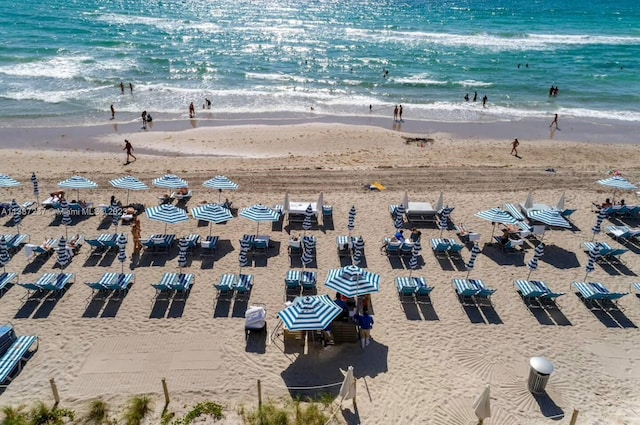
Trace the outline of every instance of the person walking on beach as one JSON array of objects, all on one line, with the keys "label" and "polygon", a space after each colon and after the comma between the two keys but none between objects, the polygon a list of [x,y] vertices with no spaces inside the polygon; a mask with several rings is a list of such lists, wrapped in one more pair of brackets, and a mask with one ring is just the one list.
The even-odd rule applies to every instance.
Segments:
[{"label": "person walking on beach", "polygon": [[189,106],[189,114],[190,118],[194,118],[195,114],[195,108],[193,102],[191,102]]},{"label": "person walking on beach", "polygon": [[399,112],[398,105],[395,105],[394,112],[394,121],[397,121],[398,119],[398,114]]},{"label": "person walking on beach", "polygon": [[399,111],[398,116],[400,121],[402,121],[403,109],[402,105],[399,105]]},{"label": "person walking on beach", "polygon": [[112,121],[115,117],[115,111],[114,106],[112,103],[110,106],[111,115],[111,119]]},{"label": "person walking on beach", "polygon": [[136,157],[132,152],[134,149],[131,144],[126,138],[124,141],[125,142],[125,146],[122,150],[126,150],[127,156],[126,164],[129,164],[130,162],[129,158],[132,157],[135,162],[137,159]]},{"label": "person walking on beach", "polygon": [[555,125],[555,129],[558,129],[558,114],[555,114],[555,115],[554,119],[549,127],[551,128],[552,127]]},{"label": "person walking on beach", "polygon": [[361,347],[364,348],[370,344],[371,337],[370,333],[374,323],[373,317],[370,316],[367,309],[363,309],[363,315],[355,315],[354,318],[360,329],[360,337]]},{"label": "person walking on beach", "polygon": [[512,142],[512,148],[511,155],[514,155],[514,153],[517,158],[518,156],[517,147],[519,146],[519,142],[517,138]]}]

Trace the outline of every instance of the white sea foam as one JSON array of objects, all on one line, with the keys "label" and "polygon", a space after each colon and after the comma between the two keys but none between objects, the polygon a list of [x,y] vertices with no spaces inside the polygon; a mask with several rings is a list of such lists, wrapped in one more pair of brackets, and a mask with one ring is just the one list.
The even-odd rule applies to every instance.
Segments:
[{"label": "white sea foam", "polygon": [[62,79],[71,79],[81,75],[85,66],[84,62],[92,60],[89,56],[59,56],[44,60],[34,62],[14,64],[0,67],[0,73],[13,76],[28,77],[44,77]]},{"label": "white sea foam", "polygon": [[391,81],[395,82],[399,84],[414,85],[423,85],[427,86],[432,85],[445,85],[449,83],[446,81],[431,79],[428,74],[419,74],[417,75],[413,75],[408,77],[400,78],[391,78]]}]

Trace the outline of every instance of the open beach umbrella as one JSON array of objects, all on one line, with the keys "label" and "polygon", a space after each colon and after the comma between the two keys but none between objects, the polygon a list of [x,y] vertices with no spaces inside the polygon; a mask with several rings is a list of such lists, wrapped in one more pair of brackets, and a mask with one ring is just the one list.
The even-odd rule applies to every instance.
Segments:
[{"label": "open beach umbrella", "polygon": [[248,255],[249,250],[251,246],[251,242],[250,241],[246,239],[241,239],[240,242],[241,248],[239,254],[239,265],[240,269],[243,267],[249,266]]},{"label": "open beach umbrella", "polygon": [[539,210],[528,213],[529,219],[543,223],[553,227],[572,228],[571,224],[567,220],[561,216],[560,212],[555,210]]},{"label": "open beach umbrella", "polygon": [[400,229],[404,228],[404,216],[405,210],[404,206],[401,204],[396,207],[396,208],[394,212],[394,227],[399,230]]},{"label": "open beach umbrella", "polygon": [[58,186],[60,188],[76,190],[76,200],[79,200],[79,189],[94,189],[98,187],[98,184],[84,177],[78,176],[74,176],[70,178],[59,183]]},{"label": "open beach umbrella", "polygon": [[353,259],[353,264],[359,266],[363,262],[364,258],[364,247],[365,245],[364,240],[361,235],[360,237],[356,238],[353,245],[354,252]]},{"label": "open beach umbrella", "polygon": [[33,185],[33,192],[36,198],[36,203],[39,204],[39,183],[36,175],[35,172],[33,172],[31,177],[31,181]]},{"label": "open beach umbrella", "polygon": [[600,256],[600,245],[596,243],[594,249],[590,250],[589,253],[589,257],[588,262],[585,268],[586,272],[584,280],[586,281],[588,274],[593,272],[594,270],[595,272],[595,264]]},{"label": "open beach umbrella", "polygon": [[603,221],[606,217],[606,214],[604,210],[600,210],[597,217],[596,223],[591,229],[593,233],[592,242],[595,238],[595,236],[601,232],[601,226]]},{"label": "open beach umbrella", "polygon": [[129,204],[129,195],[131,190],[135,191],[148,190],[149,188],[147,185],[138,179],[132,176],[127,176],[111,180],[110,179],[110,184],[114,187],[119,189],[123,189],[127,191],[125,206]]},{"label": "open beach umbrella", "polygon": [[187,266],[187,252],[189,244],[189,242],[186,237],[182,237],[179,241],[178,248],[179,246],[179,250],[178,265],[180,269],[181,269]]},{"label": "open beach umbrella", "polygon": [[4,235],[0,235],[0,264],[3,268],[4,269],[7,263],[11,260],[11,256],[9,254],[6,240]]},{"label": "open beach umbrella", "polygon": [[219,201],[220,203],[221,194],[223,190],[237,190],[239,185],[232,181],[227,177],[218,175],[211,179],[204,182],[202,186],[213,189],[217,189],[219,192]]},{"label": "open beach umbrella", "polygon": [[145,211],[148,218],[152,220],[163,222],[165,223],[165,234],[166,232],[168,224],[175,224],[188,221],[189,218],[186,212],[182,209],[170,204],[164,204],[155,207],[147,208]]},{"label": "open beach umbrella", "polygon": [[380,288],[380,275],[365,270],[356,266],[351,265],[336,269],[330,269],[325,282],[325,286],[338,292],[349,298],[353,298],[359,296],[379,292]]},{"label": "open beach umbrella", "polygon": [[9,175],[0,174],[0,187],[3,188],[9,188],[18,187],[22,185],[20,182],[8,176]]},{"label": "open beach umbrella", "polygon": [[63,198],[61,202],[60,203],[61,214],[62,214],[61,224],[65,226],[65,236],[68,237],[68,226],[72,224],[72,222],[70,214],[70,209],[67,201]]},{"label": "open beach umbrella", "polygon": [[614,193],[612,199],[612,204],[615,200],[615,195],[618,190],[636,190],[639,188],[633,184],[623,177],[621,176],[614,176],[606,179],[598,180],[597,183],[603,186],[609,187],[614,189]]},{"label": "open beach umbrella", "polygon": [[540,258],[544,255],[544,244],[540,243],[536,247],[534,251],[534,254],[532,258],[528,263],[529,273],[527,277],[527,281],[530,277],[532,272],[538,269],[538,262]]},{"label": "open beach umbrella", "polygon": [[337,317],[342,313],[342,308],[335,303],[326,295],[319,295],[317,296],[312,296],[296,297],[290,305],[282,311],[278,312],[278,316],[289,331],[304,331],[323,330]]},{"label": "open beach umbrella", "polygon": [[481,250],[478,243],[476,242],[473,247],[471,251],[471,255],[469,261],[465,264],[468,271],[466,278],[470,277],[469,276],[470,271],[475,267],[475,262],[478,255],[481,251]]},{"label": "open beach umbrella", "polygon": [[517,220],[511,215],[507,212],[499,208],[492,208],[492,209],[476,213],[475,216],[491,222],[493,226],[490,240],[493,240],[494,230],[495,232],[495,226],[497,223],[508,224],[517,224]]},{"label": "open beach umbrella", "polygon": [[153,179],[152,184],[154,186],[167,189],[179,189],[185,187],[190,187],[187,181],[175,175],[168,174],[161,177]]},{"label": "open beach umbrella", "polygon": [[218,205],[214,204],[207,204],[192,209],[191,212],[194,219],[206,221],[210,223],[209,228],[210,232],[209,235],[211,235],[211,223],[215,223],[217,224],[227,222],[234,218],[231,213],[228,209]]},{"label": "open beach umbrella", "polygon": [[473,405],[474,412],[479,420],[478,425],[482,425],[484,420],[491,416],[490,399],[490,386],[491,385],[487,384],[484,389],[480,396],[476,399]]},{"label": "open beach umbrella", "polygon": [[306,266],[312,263],[315,256],[315,247],[316,241],[314,237],[305,236],[303,239],[303,244],[304,248],[303,253],[301,257],[301,262]]},{"label": "open beach umbrella", "polygon": [[118,255],[117,259],[121,262],[121,273],[124,273],[124,263],[126,262],[127,258],[126,252],[127,238],[123,233],[121,233],[116,240],[116,243],[118,247]]},{"label": "open beach umbrella", "polygon": [[279,220],[279,213],[272,209],[260,204],[257,204],[250,207],[245,208],[241,211],[239,215],[247,219],[257,223],[256,235],[258,235],[259,226],[260,222],[274,222]]},{"label": "open beach umbrella", "polygon": [[350,236],[352,231],[354,230],[355,226],[356,209],[355,206],[352,206],[349,212],[348,220],[348,224],[347,227],[349,232],[349,236]]},{"label": "open beach umbrella", "polygon": [[14,198],[13,199],[10,206],[12,213],[13,217],[12,218],[13,223],[17,228],[19,234],[19,228],[22,218],[22,209],[17,203]]},{"label": "open beach umbrella", "polygon": [[63,268],[69,263],[71,258],[67,249],[66,239],[65,237],[61,237],[58,244],[57,251],[58,258],[57,261],[61,268]]},{"label": "open beach umbrella", "polygon": [[309,204],[305,211],[305,217],[302,224],[303,229],[305,232],[312,229],[312,223],[314,213],[313,212],[312,206],[313,205]]}]

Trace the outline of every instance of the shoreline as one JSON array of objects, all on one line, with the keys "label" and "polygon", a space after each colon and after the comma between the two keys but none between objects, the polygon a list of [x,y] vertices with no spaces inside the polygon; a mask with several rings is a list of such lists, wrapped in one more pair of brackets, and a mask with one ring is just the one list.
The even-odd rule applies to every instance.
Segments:
[{"label": "shoreline", "polygon": [[[560,116],[560,129],[556,131],[549,128],[546,120],[532,119],[512,121],[454,122],[413,120],[409,117],[402,122],[395,122],[391,118],[378,116],[336,116],[307,114],[299,117],[287,117],[279,115],[223,119],[225,118],[185,119],[165,121],[157,118],[146,130],[142,130],[139,120],[121,122],[117,120],[88,126],[32,127],[0,127],[1,146],[6,149],[46,149],[67,151],[82,150],[105,152],[117,152],[117,148],[103,142],[104,139],[118,137],[133,137],[137,134],[155,134],[183,132],[195,129],[248,128],[259,126],[331,125],[364,126],[385,129],[402,134],[431,138],[433,134],[447,134],[451,139],[461,141],[496,140],[510,141],[517,137],[520,141],[537,141],[550,140],[558,142],[569,142],[607,144],[635,144],[633,139],[640,129],[640,123],[611,120],[586,120]],[[137,151],[145,154],[167,155],[162,150],[148,149]]]}]

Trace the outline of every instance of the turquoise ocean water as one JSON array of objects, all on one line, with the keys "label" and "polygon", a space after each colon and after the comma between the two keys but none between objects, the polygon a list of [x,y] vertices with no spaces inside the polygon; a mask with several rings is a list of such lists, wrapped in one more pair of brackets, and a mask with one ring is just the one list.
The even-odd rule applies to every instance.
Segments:
[{"label": "turquoise ocean water", "polygon": [[[258,1],[236,0],[145,1],[123,0],[25,0],[21,2],[4,2],[0,23],[0,126],[103,123],[109,116],[109,105],[113,102],[119,117],[137,118],[143,109],[162,119],[183,119],[192,100],[199,111],[206,97],[212,99],[215,116],[294,117],[310,113],[310,107],[322,115],[362,115],[369,114],[390,115],[394,104],[404,104],[407,118],[442,121],[474,121],[548,116],[551,112],[593,120],[603,119],[640,120],[640,4],[635,0],[559,1],[555,0],[379,1],[304,0]],[[489,108],[462,99],[465,93],[489,97]],[[134,93],[120,94],[119,82],[134,83]],[[547,96],[551,84],[559,87],[558,97]]]}]

